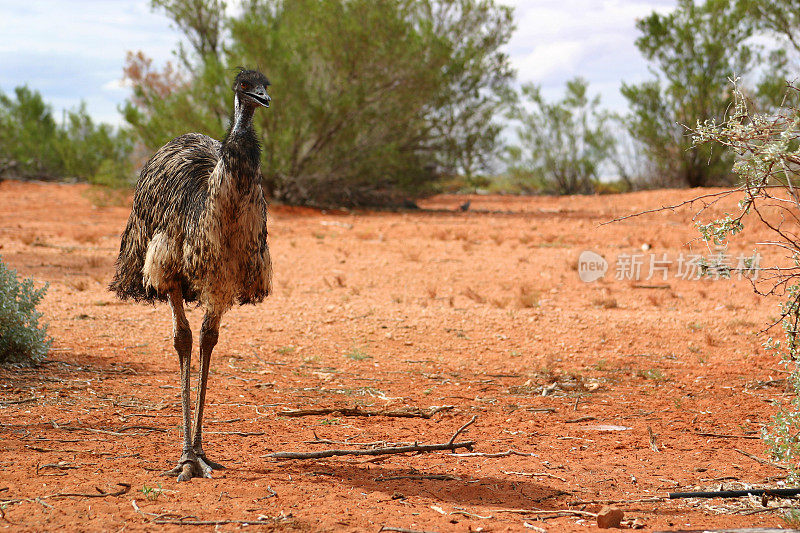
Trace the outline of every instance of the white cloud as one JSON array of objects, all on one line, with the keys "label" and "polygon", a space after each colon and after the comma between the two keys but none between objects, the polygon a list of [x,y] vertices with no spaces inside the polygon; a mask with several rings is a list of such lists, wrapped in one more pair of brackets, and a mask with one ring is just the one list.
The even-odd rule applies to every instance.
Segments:
[{"label": "white cloud", "polygon": [[576,65],[581,57],[585,52],[585,46],[579,41],[559,41],[534,47],[529,53],[519,53],[511,57],[513,63],[524,81],[532,81],[546,79],[557,74],[574,72]]},{"label": "white cloud", "polygon": [[103,84],[101,88],[105,91],[128,91],[132,86],[131,82],[126,79],[113,79]]},{"label": "white cloud", "polygon": [[579,75],[589,80],[591,93],[601,93],[603,104],[618,110],[625,106],[618,92],[622,81],[635,82],[647,77],[647,64],[633,44],[639,33],[635,26],[637,20],[655,11],[667,12],[675,7],[676,0],[500,0],[504,4],[514,7],[517,30],[507,46],[507,50],[516,69],[520,83],[532,82],[541,85],[546,97],[556,97],[563,92],[564,82]]}]

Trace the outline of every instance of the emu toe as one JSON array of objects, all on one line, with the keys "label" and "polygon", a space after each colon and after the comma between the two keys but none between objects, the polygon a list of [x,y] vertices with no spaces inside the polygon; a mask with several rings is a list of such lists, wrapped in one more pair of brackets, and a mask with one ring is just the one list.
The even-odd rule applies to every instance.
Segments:
[{"label": "emu toe", "polygon": [[177,482],[186,481],[196,477],[201,478],[211,478],[213,470],[224,469],[225,467],[210,460],[206,459],[204,455],[197,455],[193,452],[183,454],[177,466],[163,474],[166,476],[177,477]]}]

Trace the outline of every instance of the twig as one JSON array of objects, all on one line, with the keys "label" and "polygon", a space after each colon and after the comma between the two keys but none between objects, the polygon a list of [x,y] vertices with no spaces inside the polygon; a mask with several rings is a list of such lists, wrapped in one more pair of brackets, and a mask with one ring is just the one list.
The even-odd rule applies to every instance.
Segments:
[{"label": "twig", "polygon": [[347,408],[319,408],[279,411],[276,415],[290,417],[315,416],[321,415],[340,414],[343,416],[361,416],[368,417],[377,416],[407,418],[420,418],[429,419],[434,415],[440,412],[453,409],[453,406],[440,406],[424,410],[420,408],[399,410],[366,410],[359,407]]},{"label": "twig", "polygon": [[443,451],[447,450],[454,451],[461,448],[465,448],[471,451],[476,442],[472,441],[455,442],[456,437],[478,419],[476,414],[472,419],[457,430],[447,444],[420,445],[416,443],[412,445],[377,448],[366,450],[343,450],[337,449],[325,450],[314,452],[278,452],[262,456],[283,459],[314,459],[350,455],[381,455],[411,453],[422,453],[436,451]]},{"label": "twig", "polygon": [[733,498],[752,495],[757,496],[768,495],[782,497],[792,497],[800,495],[800,489],[756,489],[734,490],[712,491],[686,492],[679,492],[669,493],[669,499],[696,498]]},{"label": "twig", "polygon": [[275,519],[269,520],[216,520],[192,520],[170,519],[153,519],[151,523],[160,524],[183,525],[197,526],[208,525],[226,525],[230,524],[249,525],[275,526]]},{"label": "twig", "polygon": [[743,435],[727,434],[723,434],[704,432],[695,432],[696,435],[701,436],[717,438],[731,438],[754,439],[760,439],[761,437],[754,435]]},{"label": "twig", "polygon": [[785,470],[789,470],[789,467],[768,461],[764,459],[754,455],[742,450],[734,448],[735,451],[759,463],[775,467],[781,469]]},{"label": "twig", "polygon": [[204,433],[212,434],[225,435],[248,436],[261,436],[265,434],[265,432],[255,432],[233,431],[207,431]]},{"label": "twig", "polygon": [[530,407],[525,409],[526,411],[531,412],[553,413],[555,413],[557,409],[548,407],[546,408],[536,408]]},{"label": "twig", "polygon": [[504,474],[511,475],[518,475],[532,477],[547,477],[557,479],[563,482],[567,482],[566,479],[556,475],[544,472],[540,473],[533,473],[510,471],[503,471]]},{"label": "twig", "polygon": [[117,483],[117,486],[123,487],[119,490],[114,492],[107,492],[96,486],[97,494],[91,493],[60,493],[30,498],[13,499],[5,500],[0,500],[0,505],[14,504],[24,502],[35,502],[52,509],[54,508],[46,503],[42,500],[49,499],[72,497],[99,498],[120,496],[129,492],[131,485],[128,483]]},{"label": "twig", "polygon": [[785,506],[781,506],[769,507],[758,509],[742,510],[737,514],[745,515],[749,515],[766,512],[770,512],[789,509],[796,509],[797,505],[787,505]]},{"label": "twig", "polygon": [[504,513],[527,514],[541,516],[554,515],[551,517],[570,516],[576,516],[596,518],[597,514],[586,511],[574,510],[550,510],[528,509],[494,509],[489,512],[498,513]]},{"label": "twig", "polygon": [[455,510],[450,512],[449,515],[457,514],[473,518],[486,520],[487,519],[493,519],[493,515],[483,516],[465,511],[465,509],[455,508]]},{"label": "twig", "polygon": [[436,533],[432,532],[402,528],[390,526],[382,526],[378,533],[385,531],[395,532],[400,533]]},{"label": "twig", "polygon": [[453,444],[458,435],[462,433],[464,431],[477,420],[478,416],[474,415],[471,419],[457,430],[453,435],[450,440],[448,444]]},{"label": "twig", "polygon": [[570,501],[569,504],[574,506],[599,504],[603,505],[618,504],[650,503],[657,503],[666,501],[667,498],[663,497],[653,497],[649,498],[620,500],[601,499],[591,500],[582,500]]},{"label": "twig", "polygon": [[95,493],[60,493],[48,496],[45,497],[49,498],[62,497],[79,497],[92,498],[115,497],[123,495],[129,492],[131,487],[130,483],[117,483],[117,486],[121,487],[120,489],[114,492],[108,492],[98,487],[94,488],[99,492]]},{"label": "twig", "polygon": [[592,416],[584,416],[564,421],[564,423],[576,423],[588,421],[596,420],[596,417]]},{"label": "twig", "polygon": [[132,425],[123,427],[118,430],[119,432],[123,432],[128,430],[135,429],[151,431],[158,432],[167,432],[167,429],[155,427],[139,425]]},{"label": "twig", "polygon": [[641,216],[646,214],[659,212],[667,210],[673,211],[678,208],[682,207],[686,205],[691,205],[696,202],[706,198],[730,195],[736,192],[744,190],[744,187],[737,187],[739,188],[719,192],[700,195],[689,200],[681,202],[677,204],[647,210],[613,219],[599,224],[599,226],[602,226],[628,219]]},{"label": "twig", "polygon": [[504,452],[489,453],[481,452],[476,452],[453,454],[458,457],[479,457],[494,458],[507,457],[511,455],[523,456],[530,457],[537,457],[538,455],[534,453],[520,452],[514,449],[510,449]]},{"label": "twig", "polygon": [[392,447],[378,448],[367,450],[341,450],[335,449],[316,452],[278,452],[262,456],[283,459],[311,459],[324,458],[336,456],[355,455],[381,455],[411,453],[422,453],[436,451],[444,451],[449,450],[454,451],[460,448],[471,449],[477,443],[473,440],[453,443],[428,445],[416,445]]},{"label": "twig", "polygon": [[36,401],[40,398],[38,398],[34,396],[35,397],[33,397],[17,400],[0,401],[0,405],[13,405],[27,403]]},{"label": "twig", "polygon": [[25,447],[34,451],[42,453],[56,452],[67,453],[83,453],[85,450],[69,449],[52,449],[42,448],[34,446],[29,445],[25,445]]}]

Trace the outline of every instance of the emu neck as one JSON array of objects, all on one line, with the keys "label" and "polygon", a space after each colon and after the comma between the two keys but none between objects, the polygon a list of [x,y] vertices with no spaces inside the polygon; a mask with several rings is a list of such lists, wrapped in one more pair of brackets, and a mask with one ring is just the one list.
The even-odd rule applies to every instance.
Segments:
[{"label": "emu neck", "polygon": [[254,106],[242,104],[237,93],[235,97],[234,115],[231,127],[228,137],[245,132],[252,129],[252,119],[255,110]]},{"label": "emu neck", "polygon": [[243,183],[255,180],[260,180],[260,146],[252,124],[252,120],[255,109],[253,106],[242,103],[236,94],[235,101],[234,114],[232,118],[230,128],[222,144],[222,158],[227,170],[234,179]]}]

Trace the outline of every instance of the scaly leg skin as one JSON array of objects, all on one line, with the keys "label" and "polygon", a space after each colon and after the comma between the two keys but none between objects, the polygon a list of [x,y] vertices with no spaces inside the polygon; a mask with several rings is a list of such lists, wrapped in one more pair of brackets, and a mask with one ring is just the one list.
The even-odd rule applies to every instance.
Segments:
[{"label": "scaly leg skin", "polygon": [[192,450],[200,462],[211,470],[225,469],[224,466],[207,458],[202,447],[202,423],[204,406],[211,355],[218,339],[218,333],[221,315],[207,312],[204,317],[200,335],[200,354],[199,387],[195,411],[194,430],[192,445]]},{"label": "scaly leg skin", "polygon": [[178,289],[170,293],[170,305],[173,317],[173,325],[174,345],[179,357],[181,386],[183,429],[183,450],[177,466],[163,474],[168,476],[177,477],[177,481],[186,481],[194,477],[210,477],[212,468],[194,453],[191,440],[192,430],[190,407],[190,378],[192,335],[183,307],[183,297],[181,291]]}]

